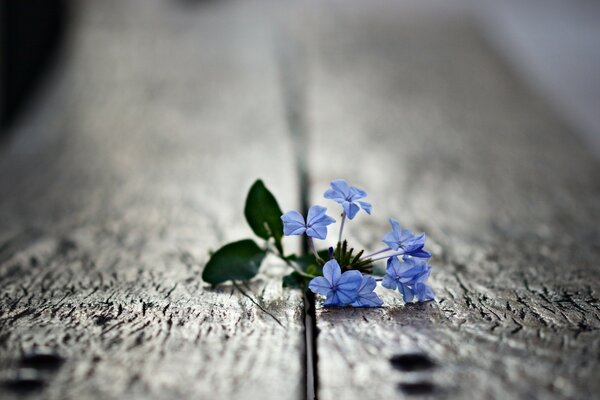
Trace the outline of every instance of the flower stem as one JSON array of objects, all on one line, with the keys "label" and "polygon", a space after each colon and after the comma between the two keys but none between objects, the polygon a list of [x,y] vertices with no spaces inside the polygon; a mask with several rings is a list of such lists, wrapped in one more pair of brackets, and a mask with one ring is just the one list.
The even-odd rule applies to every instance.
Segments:
[{"label": "flower stem", "polygon": [[383,249],[382,249],[378,251],[365,255],[362,256],[361,259],[365,259],[370,258],[376,255],[392,250],[390,247],[388,247]]},{"label": "flower stem", "polygon": [[383,259],[400,255],[404,255],[404,251],[401,251],[393,253],[386,255],[381,256],[374,258],[372,258],[371,261],[374,262]]},{"label": "flower stem", "polygon": [[305,272],[295,264],[291,262],[288,260],[286,260],[286,263],[300,275],[309,278],[315,278],[315,276],[307,273]]},{"label": "flower stem", "polygon": [[309,249],[310,249],[315,257],[315,258],[318,262],[320,259],[320,258],[316,250],[314,245],[313,240],[311,237],[307,236],[307,240]]},{"label": "flower stem", "polygon": [[340,226],[338,242],[342,242],[342,235],[345,223],[346,217],[346,215],[344,211],[342,214],[341,226]]},{"label": "flower stem", "polygon": [[[315,276],[307,273],[302,270],[299,266],[291,261],[282,254],[284,253],[279,252],[279,249],[277,249],[279,258],[281,259],[290,267],[296,272],[302,276],[309,278],[315,278]],[[266,251],[272,252],[272,250],[268,250]]]}]

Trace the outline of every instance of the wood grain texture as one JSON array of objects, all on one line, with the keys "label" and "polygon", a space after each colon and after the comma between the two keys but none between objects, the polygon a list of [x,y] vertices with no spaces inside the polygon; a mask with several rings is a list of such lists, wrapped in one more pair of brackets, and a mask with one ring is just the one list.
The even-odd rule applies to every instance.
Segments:
[{"label": "wood grain texture", "polygon": [[570,131],[502,65],[467,20],[460,18],[436,19],[403,17],[390,3],[378,2],[367,7],[356,2],[331,1],[315,6],[310,45],[311,61],[307,103],[310,131],[309,162],[313,203],[336,207],[321,197],[331,178],[344,178],[367,190],[374,207],[373,217],[360,216],[347,225],[352,242],[375,250],[388,227],[387,218],[392,215],[411,230],[428,232],[428,247],[433,253],[431,282],[437,294],[437,302],[404,306],[398,294],[380,290],[387,306],[369,310],[319,308],[317,312],[319,395],[320,400],[413,397],[418,395],[435,398],[596,398],[600,389],[598,377],[600,344],[600,284],[598,260],[600,253],[600,167]]},{"label": "wood grain texture", "polygon": [[[212,289],[199,279],[209,251],[228,241],[252,236],[242,216],[244,195],[255,178],[262,177],[284,207],[297,207],[298,192],[292,163],[285,162],[293,157],[284,117],[276,58],[273,50],[269,9],[228,2],[143,1],[78,1],[71,43],[43,98],[2,149],[0,169],[0,398],[7,400],[29,394],[28,386],[42,385],[31,394],[47,399],[172,398],[298,398],[304,396],[304,365],[303,306],[301,293],[280,288],[284,267],[271,259],[261,276],[242,289],[274,316],[267,315],[230,285]],[[30,356],[33,349],[55,352],[64,362],[53,356]]]}]

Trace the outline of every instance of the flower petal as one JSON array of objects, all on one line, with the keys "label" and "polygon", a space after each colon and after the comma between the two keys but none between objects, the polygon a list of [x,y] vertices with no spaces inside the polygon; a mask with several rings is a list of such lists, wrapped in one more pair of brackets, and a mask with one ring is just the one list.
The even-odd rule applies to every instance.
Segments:
[{"label": "flower petal", "polygon": [[331,188],[337,192],[343,195],[344,198],[346,198],[351,194],[350,187],[347,182],[343,179],[337,179],[330,182]]},{"label": "flower petal", "polygon": [[362,209],[370,215],[372,211],[372,205],[369,203],[368,202],[358,201]]},{"label": "flower petal", "polygon": [[285,225],[284,223],[284,235],[287,236],[302,235],[306,230],[307,229],[303,226],[289,224]]},{"label": "flower petal", "polygon": [[398,288],[399,292],[403,295],[403,299],[405,303],[410,303],[413,301],[414,295],[413,289],[409,286],[405,284],[399,283]]},{"label": "flower petal", "polygon": [[371,276],[367,275],[363,275],[361,283],[358,290],[360,296],[361,295],[365,295],[372,292],[376,287],[377,284],[375,278]]},{"label": "flower petal", "polygon": [[[398,261],[392,261],[395,257],[388,259],[388,268],[386,271],[389,275],[399,283],[410,284],[417,282],[419,277],[428,272],[431,268],[427,263],[425,259],[404,256],[402,264]],[[389,267],[392,268],[392,272],[388,272]]]},{"label": "flower petal", "polygon": [[399,249],[399,242],[396,236],[394,231],[389,231],[391,232],[386,233],[383,238],[383,242],[393,250],[396,251]]},{"label": "flower petal", "polygon": [[313,224],[313,223],[324,215],[325,215],[327,208],[318,205],[314,205],[309,208],[306,221],[308,226]]},{"label": "flower petal", "polygon": [[391,279],[396,280],[401,274],[401,264],[397,257],[393,256],[395,257],[389,257],[387,261],[386,273]]},{"label": "flower petal", "polygon": [[326,262],[323,268],[323,275],[329,282],[331,286],[337,284],[341,276],[341,269],[337,261],[338,260],[333,259]]},{"label": "flower petal", "polygon": [[357,204],[350,202],[344,202],[343,205],[344,211],[348,218],[351,220],[354,218],[360,209],[360,208]]},{"label": "flower petal", "polygon": [[302,214],[297,211],[293,210],[294,211],[289,211],[284,214],[280,217],[281,219],[284,223],[289,222],[295,222],[303,224],[305,223],[304,216],[303,218]]},{"label": "flower petal", "polygon": [[388,289],[395,290],[397,287],[397,282],[388,275],[385,275],[382,281],[382,286]]},{"label": "flower petal", "polygon": [[430,266],[426,264],[422,267],[420,274],[414,276],[413,280],[416,284],[418,282],[420,283],[424,283],[429,277],[431,269],[431,266]]},{"label": "flower petal", "polygon": [[326,307],[343,305],[340,301],[338,297],[338,293],[335,291],[331,291],[327,296],[326,301],[325,299],[324,306]]},{"label": "flower petal", "polygon": [[311,222],[309,225],[315,226],[316,225],[327,226],[333,223],[335,223],[335,219],[332,218],[327,215],[322,215],[321,217]]},{"label": "flower petal", "polygon": [[358,293],[356,289],[352,290],[343,290],[338,288],[336,292],[339,300],[340,305],[347,305],[357,300],[358,296]]},{"label": "flower petal", "polygon": [[362,274],[358,271],[354,270],[350,270],[343,273],[338,280],[336,284],[337,284],[338,289],[343,290],[353,290],[357,292],[362,282]]},{"label": "flower petal", "polygon": [[296,211],[289,211],[280,217],[284,225],[284,235],[288,236],[293,235],[300,235],[304,233],[306,229],[304,219],[300,213]]},{"label": "flower petal", "polygon": [[350,194],[350,199],[351,201],[355,201],[363,198],[367,196],[367,194],[365,191],[358,188],[354,186],[350,186],[349,190]]},{"label": "flower petal", "polygon": [[309,283],[309,288],[312,292],[320,294],[326,296],[331,290],[331,285],[327,279],[323,277],[317,277],[312,279]]},{"label": "flower petal", "polygon": [[[312,206],[308,212],[307,225],[308,229],[307,234],[312,237],[316,237],[323,240],[326,236],[327,232],[326,227],[331,224],[335,222],[335,220],[325,214],[327,209],[325,207],[317,206]],[[314,228],[316,232],[309,232],[310,228]]]},{"label": "flower petal", "polygon": [[396,219],[392,218],[389,218],[389,222],[392,228],[392,231],[399,232],[397,233],[401,232],[401,227],[399,223]]},{"label": "flower petal", "polygon": [[345,271],[341,276],[337,283],[336,288],[339,299],[341,303],[345,304],[349,304],[357,300],[358,294],[358,290],[361,284],[362,280],[362,274],[358,271]]},{"label": "flower petal", "polygon": [[351,304],[354,307],[380,307],[383,305],[383,301],[374,291],[366,295],[359,295],[358,300]]},{"label": "flower petal", "polygon": [[[405,253],[409,255],[419,254],[423,248],[425,244],[425,236],[424,232],[419,235],[414,235],[408,230],[403,230],[401,234],[400,246],[404,249]],[[422,253],[430,254],[424,251]],[[428,258],[427,256],[423,258]]]},{"label": "flower petal", "polygon": [[413,251],[409,253],[412,257],[421,258],[430,258],[432,254],[422,248],[415,251]]},{"label": "flower petal", "polygon": [[414,287],[414,291],[418,301],[421,302],[432,300],[436,297],[431,287],[423,283],[416,283]]},{"label": "flower petal", "polygon": [[346,201],[344,195],[341,193],[335,190],[330,188],[324,193],[324,198],[329,199],[341,204],[344,201]]},{"label": "flower petal", "polygon": [[306,232],[307,236],[322,240],[326,239],[327,235],[327,227],[325,226],[320,226],[316,225],[318,226],[313,226],[306,229]]},{"label": "flower petal", "polygon": [[377,307],[382,306],[383,302],[374,291],[377,284],[375,278],[371,276],[367,275],[363,275],[362,280],[360,286],[358,290],[358,297],[356,301],[352,303],[352,307]]}]

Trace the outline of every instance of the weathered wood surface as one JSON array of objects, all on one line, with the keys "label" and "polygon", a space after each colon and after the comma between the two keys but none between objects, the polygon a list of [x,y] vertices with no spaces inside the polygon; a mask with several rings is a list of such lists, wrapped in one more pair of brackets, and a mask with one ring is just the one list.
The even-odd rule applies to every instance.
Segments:
[{"label": "weathered wood surface", "polygon": [[[115,398],[252,398],[275,399],[304,397],[304,364],[303,307],[301,293],[281,289],[282,266],[270,261],[265,273],[246,287],[246,292],[279,320],[281,325],[229,285],[213,290],[199,279],[209,251],[227,241],[252,235],[241,214],[246,191],[256,177],[264,178],[284,207],[297,207],[298,192],[293,160],[281,98],[280,79],[270,31],[268,9],[246,7],[243,2],[143,1],[132,2],[110,1],[76,2],[76,27],[64,61],[36,109],[3,146],[0,161],[0,399],[12,399],[28,394],[50,399]],[[30,357],[36,348],[61,356]],[[43,386],[29,394],[25,387]]]},{"label": "weathered wood surface", "polygon": [[380,309],[317,309],[319,398],[323,400],[409,397],[422,394],[436,398],[597,398],[600,388],[598,377],[600,344],[600,284],[598,260],[600,256],[600,167],[574,135],[506,69],[467,21],[461,19],[435,20],[403,18],[389,3],[366,6],[344,1],[331,1],[317,6],[309,43],[310,62],[306,118],[310,131],[309,162],[313,202],[336,207],[321,198],[331,178],[343,177],[366,189],[374,206],[373,217],[360,216],[346,226],[355,242],[376,249],[388,228],[387,216],[394,216],[410,229],[427,232],[434,268],[430,281],[437,294],[437,302],[404,306],[399,296],[382,289],[387,306]]}]

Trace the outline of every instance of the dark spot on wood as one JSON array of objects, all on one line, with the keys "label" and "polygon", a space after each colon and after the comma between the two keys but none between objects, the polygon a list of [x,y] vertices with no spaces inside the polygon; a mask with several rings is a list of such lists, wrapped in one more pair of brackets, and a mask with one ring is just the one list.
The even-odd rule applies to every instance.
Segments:
[{"label": "dark spot on wood", "polygon": [[65,360],[63,357],[52,349],[42,348],[37,348],[29,352],[25,353],[22,357],[20,365],[27,369],[46,370],[55,370],[61,367]]},{"label": "dark spot on wood", "polygon": [[421,353],[407,353],[403,354],[395,355],[389,360],[393,367],[402,371],[418,371],[430,369],[435,367],[435,363],[425,354]]},{"label": "dark spot on wood", "polygon": [[62,256],[64,256],[73,251],[77,249],[77,246],[75,242],[69,239],[64,238],[63,237],[58,244],[56,252]]},{"label": "dark spot on wood", "polygon": [[397,389],[408,395],[424,395],[433,393],[435,390],[435,386],[431,382],[423,381],[407,383],[398,383]]},{"label": "dark spot on wood", "polygon": [[108,315],[100,315],[95,318],[95,324],[98,326],[105,326],[109,321],[113,319],[113,317]]},{"label": "dark spot on wood", "polygon": [[35,369],[29,368],[22,368],[17,370],[13,377],[10,378],[3,382],[3,386],[10,390],[17,392],[24,393],[30,392],[41,389],[45,386],[45,382],[40,372]]},{"label": "dark spot on wood", "polygon": [[7,342],[9,337],[10,337],[11,333],[9,332],[7,332],[3,334],[0,334],[0,346],[4,346]]}]

